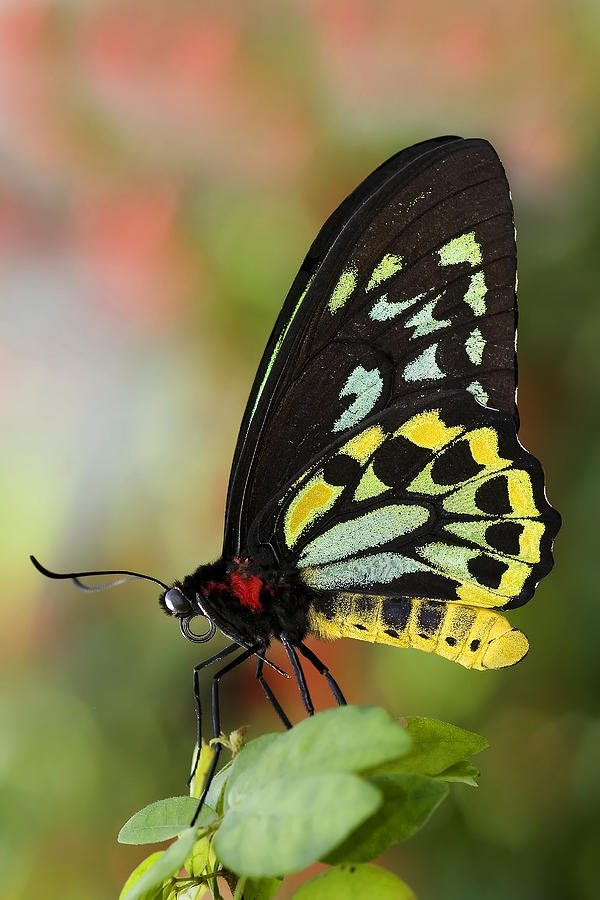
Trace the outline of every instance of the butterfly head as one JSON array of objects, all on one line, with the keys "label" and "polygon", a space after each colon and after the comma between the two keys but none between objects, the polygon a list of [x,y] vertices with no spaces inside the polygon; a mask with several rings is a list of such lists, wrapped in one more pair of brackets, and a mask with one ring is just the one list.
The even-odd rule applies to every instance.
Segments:
[{"label": "butterfly head", "polygon": [[[196,593],[193,599],[180,583],[176,583],[163,593],[159,600],[160,605],[167,614],[178,618],[182,635],[192,642],[207,642],[216,634],[216,625],[202,606],[200,594]],[[205,619],[208,625],[204,632],[197,633],[191,629],[191,621],[199,616]]]}]

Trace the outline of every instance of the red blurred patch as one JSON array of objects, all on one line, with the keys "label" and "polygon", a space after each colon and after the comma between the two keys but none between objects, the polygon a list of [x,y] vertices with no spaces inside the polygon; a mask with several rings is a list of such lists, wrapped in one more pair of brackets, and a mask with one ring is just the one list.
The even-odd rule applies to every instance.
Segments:
[{"label": "red blurred patch", "polygon": [[7,144],[8,152],[17,158],[20,167],[35,164],[37,176],[50,159],[55,157],[58,147],[57,135],[52,123],[53,51],[50,26],[55,4],[49,0],[38,2],[22,2],[3,5],[0,11],[0,107],[2,111],[3,143]]},{"label": "red blurred patch", "polygon": [[161,188],[144,188],[105,194],[83,201],[80,207],[77,225],[83,260],[94,289],[92,293],[103,307],[108,306],[133,319],[155,321],[175,320],[180,313],[183,273],[174,263],[173,231],[177,209],[177,198],[175,190],[169,187]]},{"label": "red blurred patch", "polygon": [[86,16],[80,36],[80,52],[89,76],[102,93],[109,91],[115,104],[132,102],[138,111],[168,120],[183,116],[195,117],[221,100],[220,93],[228,77],[237,47],[238,35],[234,16],[201,9],[184,10],[145,4],[128,8],[97,8]]},{"label": "red blurred patch", "polygon": [[440,60],[448,65],[454,77],[485,77],[489,71],[501,61],[502,48],[496,44],[492,31],[492,22],[484,16],[476,15],[475,10],[471,9],[461,14],[457,13],[442,34]]}]

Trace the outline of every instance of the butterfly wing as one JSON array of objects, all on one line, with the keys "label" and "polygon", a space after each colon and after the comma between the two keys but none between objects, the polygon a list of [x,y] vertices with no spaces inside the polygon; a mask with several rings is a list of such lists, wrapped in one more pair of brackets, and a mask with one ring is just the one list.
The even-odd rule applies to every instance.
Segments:
[{"label": "butterfly wing", "polygon": [[364,420],[402,401],[418,410],[449,389],[475,396],[479,401],[516,417],[515,386],[516,257],[512,208],[505,174],[494,150],[486,141],[446,138],[409,148],[382,165],[341,205],[322,229],[296,278],[263,358],[243,422],[232,469],[227,506],[224,549],[226,557],[246,555],[249,530],[271,500],[315,459]]},{"label": "butterfly wing", "polygon": [[496,153],[486,141],[445,138],[408,149],[381,166],[341,205],[322,229],[295,281],[263,358],[245,415],[235,457],[228,498],[224,555],[251,559],[284,571],[296,570],[315,593],[309,618],[312,631],[324,637],[351,636],[433,651],[473,668],[496,668],[514,663],[526,653],[527,641],[496,611],[524,604],[552,565],[552,542],[561,521],[546,500],[541,466],[519,443],[516,401],[516,254],[512,208],[507,180]]},{"label": "butterfly wing", "polygon": [[256,546],[271,545],[278,557],[289,560],[314,592],[310,615],[312,631],[322,637],[346,636],[433,651],[471,668],[497,668],[517,662],[527,650],[527,639],[495,611],[521,605],[531,598],[538,582],[552,567],[552,543],[561,521],[546,499],[541,466],[519,443],[511,416],[483,407],[467,394],[439,395],[434,405],[414,413],[401,404],[369,418],[344,442],[327,450],[265,513],[249,540]]},{"label": "butterfly wing", "polygon": [[546,500],[541,465],[519,444],[511,417],[482,407],[471,396],[454,393],[438,398],[434,406],[414,413],[401,404],[369,418],[348,440],[329,450],[300,477],[264,514],[249,537],[252,546],[271,545],[279,557],[288,561],[316,591],[349,590],[364,593],[384,593],[389,597],[424,597],[490,608],[510,608],[526,603],[551,564],[551,543],[557,528],[556,515]]}]

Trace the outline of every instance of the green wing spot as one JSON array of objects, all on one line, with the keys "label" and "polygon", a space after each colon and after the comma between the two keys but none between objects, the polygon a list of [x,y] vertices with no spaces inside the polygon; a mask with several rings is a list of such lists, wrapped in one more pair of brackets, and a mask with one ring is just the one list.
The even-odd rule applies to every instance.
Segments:
[{"label": "green wing spot", "polygon": [[373,270],[371,277],[367,286],[367,291],[372,289],[384,281],[389,279],[395,274],[402,269],[403,262],[401,256],[394,254],[385,254],[381,260]]},{"label": "green wing spot", "polygon": [[370,463],[363,475],[356,489],[353,500],[360,501],[373,498],[391,489],[390,487],[381,481],[377,476],[374,471],[372,462]]},{"label": "green wing spot", "polygon": [[[467,263],[472,267],[482,264],[482,255],[481,246],[475,239],[475,232],[469,232],[453,239],[446,244],[438,251],[440,259],[440,265],[445,266]],[[475,315],[482,315],[486,312],[485,297],[487,289],[483,270],[471,275],[469,286],[463,300],[471,307]]]},{"label": "green wing spot", "polygon": [[471,306],[475,315],[479,316],[484,314],[486,310],[485,297],[487,292],[487,288],[483,271],[479,271],[471,276],[468,289],[464,297],[464,301]]},{"label": "green wing spot", "polygon": [[416,505],[395,504],[376,509],[350,520],[339,523],[310,542],[302,552],[299,563],[302,567],[318,565],[345,558],[369,549],[381,546],[422,526],[429,519],[429,513],[426,508]]},{"label": "green wing spot", "polygon": [[440,258],[440,265],[455,265],[466,262],[473,266],[481,264],[482,260],[481,246],[475,239],[475,232],[470,232],[459,236],[451,240],[447,243],[438,251]]},{"label": "green wing spot", "polygon": [[429,334],[434,331],[445,328],[451,325],[451,320],[448,319],[438,320],[432,317],[433,310],[437,302],[441,297],[439,295],[427,303],[406,322],[404,327],[408,328],[411,327],[415,329],[410,338],[411,340]]},{"label": "green wing spot", "polygon": [[444,373],[439,367],[436,361],[436,354],[438,343],[436,342],[427,348],[414,360],[405,367],[403,375],[405,381],[418,381],[430,379],[437,379],[444,378]]},{"label": "green wing spot", "polygon": [[336,421],[333,426],[333,432],[342,431],[355,425],[371,412],[383,390],[383,380],[377,368],[368,370],[359,365],[352,371],[339,395],[340,399],[355,394],[356,398],[349,407]]},{"label": "green wing spot", "polygon": [[341,274],[329,300],[329,311],[333,314],[346,303],[353,292],[356,286],[358,278],[358,269],[354,266],[349,266]]},{"label": "green wing spot", "polygon": [[541,558],[541,542],[545,529],[544,522],[527,519],[514,519],[510,521],[499,518],[492,521],[461,521],[449,522],[444,525],[444,530],[465,540],[479,545],[485,549],[531,564],[539,563]]},{"label": "green wing spot", "polygon": [[326,590],[338,590],[348,587],[361,587],[371,589],[372,584],[392,582],[402,574],[423,571],[430,571],[429,566],[397,553],[388,552],[345,560],[320,567],[311,567],[303,569],[301,573],[303,580],[311,587]]},{"label": "green wing spot", "polygon": [[475,365],[481,365],[484,350],[486,342],[479,328],[475,328],[469,335],[465,343],[465,347],[467,355],[471,362]]},{"label": "green wing spot", "polygon": [[473,381],[466,388],[475,398],[479,402],[483,405],[486,406],[489,400],[489,396],[479,381]]},{"label": "green wing spot", "polygon": [[423,293],[406,301],[387,301],[387,294],[383,294],[374,305],[369,313],[370,318],[375,321],[387,321],[394,318],[412,306],[425,295]]},{"label": "green wing spot", "polygon": [[526,579],[531,571],[529,565],[508,557],[502,557],[491,552],[483,553],[481,551],[442,542],[432,542],[418,548],[419,555],[428,561],[439,571],[461,582],[457,588],[457,596],[463,601],[489,607],[504,605],[500,599],[518,596]]},{"label": "green wing spot", "polygon": [[473,580],[468,569],[468,563],[481,555],[481,551],[441,542],[432,542],[417,548],[419,555],[439,570],[450,576],[463,580]]}]

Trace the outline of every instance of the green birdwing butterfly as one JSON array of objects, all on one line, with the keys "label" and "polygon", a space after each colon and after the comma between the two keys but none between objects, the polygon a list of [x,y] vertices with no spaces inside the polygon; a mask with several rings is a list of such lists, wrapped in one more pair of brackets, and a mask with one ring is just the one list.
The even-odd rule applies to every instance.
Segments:
[{"label": "green birdwing butterfly", "polygon": [[519,443],[516,398],[516,246],[510,193],[503,167],[488,141],[447,137],[431,140],[400,152],[377,169],[335,211],[316,238],[291,289],[259,368],[238,441],[228,495],[224,558],[255,561],[264,568],[293,573],[311,590],[307,602],[308,630],[322,638],[350,637],[431,651],[474,669],[498,668],[518,662],[529,648],[525,636],[510,626],[501,611],[524,604],[552,565],[552,544],[561,520],[546,500],[541,466]]},{"label": "green birdwing butterfly", "polygon": [[[304,640],[309,633],[322,638],[350,637],[433,652],[473,669],[497,669],[517,663],[529,649],[526,637],[508,623],[503,612],[526,603],[552,566],[552,544],[561,520],[546,498],[541,464],[519,444],[516,399],[516,246],[510,193],[504,170],[492,146],[484,140],[441,137],[405,149],[381,165],[332,213],[313,243],[291,287],[260,364],[241,427],[230,477],[222,557],[166,588],[160,602],[190,640],[207,641],[219,627],[234,643],[196,668],[195,686],[200,734],[197,670],[241,648],[243,652],[214,676],[213,726],[220,733],[217,685],[222,674],[256,654],[258,679],[286,726],[290,724],[262,675],[265,650],[274,638],[284,643],[309,713],[312,706],[296,650],[326,676],[338,702],[345,702],[334,680]],[[189,622],[198,615],[210,622],[206,634],[193,633]]]}]

